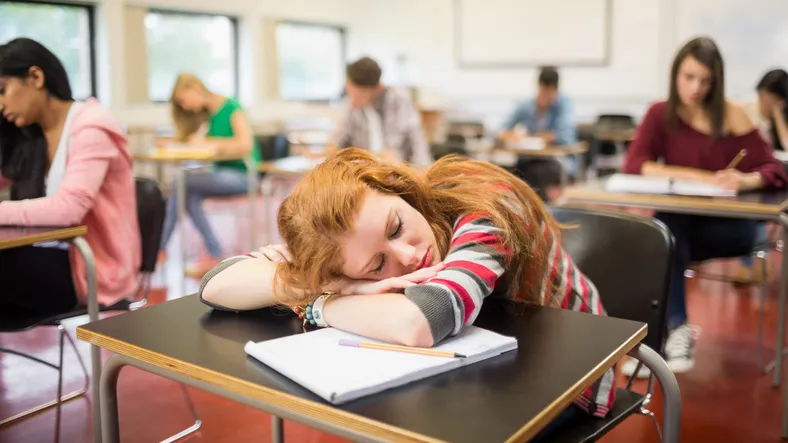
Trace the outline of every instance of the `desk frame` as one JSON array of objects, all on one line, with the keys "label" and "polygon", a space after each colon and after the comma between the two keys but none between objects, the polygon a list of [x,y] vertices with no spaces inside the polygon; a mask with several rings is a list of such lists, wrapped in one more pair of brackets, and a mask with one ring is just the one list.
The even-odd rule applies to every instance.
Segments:
[{"label": "desk frame", "polygon": [[[68,242],[72,244],[85,262],[85,266],[87,289],[87,304],[89,320],[93,322],[99,320],[99,307],[97,297],[96,265],[92,250],[82,236],[88,231],[84,226],[75,228],[66,228],[24,241],[16,241],[10,242],[2,247],[0,249],[8,249],[16,247],[27,246],[44,241],[56,240]],[[100,436],[102,436],[100,406],[100,376],[102,369],[100,346],[91,344],[91,383],[93,407],[94,436],[97,443],[101,442]],[[58,397],[58,407],[60,407],[60,399]],[[62,231],[61,235],[57,234]]]}]

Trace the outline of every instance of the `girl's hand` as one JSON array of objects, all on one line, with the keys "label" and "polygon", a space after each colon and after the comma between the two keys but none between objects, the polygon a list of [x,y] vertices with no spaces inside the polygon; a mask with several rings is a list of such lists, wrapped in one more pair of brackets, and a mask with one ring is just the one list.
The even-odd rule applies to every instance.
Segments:
[{"label": "girl's hand", "polygon": [[378,281],[370,280],[354,280],[348,279],[344,281],[339,291],[343,295],[371,295],[398,292],[402,292],[407,288],[426,281],[436,276],[438,272],[444,268],[444,264],[440,263],[431,267],[428,267],[400,277],[393,277]]},{"label": "girl's hand", "polygon": [[289,250],[286,245],[276,244],[278,245],[269,245],[261,248],[255,253],[253,255],[266,257],[270,261],[276,263],[286,263],[292,261],[292,256]]},{"label": "girl's hand", "polygon": [[784,101],[779,101],[773,104],[771,111],[772,111],[772,118],[776,119],[782,116],[784,112],[786,104]]}]

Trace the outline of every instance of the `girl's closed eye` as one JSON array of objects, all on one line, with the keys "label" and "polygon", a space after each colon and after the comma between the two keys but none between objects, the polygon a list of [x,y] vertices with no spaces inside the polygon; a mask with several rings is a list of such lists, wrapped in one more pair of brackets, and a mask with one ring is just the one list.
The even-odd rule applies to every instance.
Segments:
[{"label": "girl's closed eye", "polygon": [[397,215],[397,224],[395,230],[390,234],[390,238],[393,239],[397,238],[402,233],[403,223],[402,217],[398,214]]}]

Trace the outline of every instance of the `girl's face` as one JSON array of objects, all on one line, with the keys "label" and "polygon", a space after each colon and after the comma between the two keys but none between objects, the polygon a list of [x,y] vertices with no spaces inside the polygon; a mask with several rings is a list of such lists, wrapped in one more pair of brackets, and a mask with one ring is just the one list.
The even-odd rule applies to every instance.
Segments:
[{"label": "girl's face", "polygon": [[354,220],[352,229],[341,238],[341,253],[344,265],[342,271],[345,276],[352,279],[367,280],[378,280],[406,275],[422,268],[432,266],[442,261],[433,231],[424,216],[398,196],[382,194],[371,190],[366,194],[359,212]]},{"label": "girl's face", "polygon": [[686,56],[679,66],[676,82],[677,92],[680,99],[683,104],[689,106],[700,106],[707,96],[711,88],[713,77],[711,70],[692,56]]},{"label": "girl's face", "polygon": [[205,93],[199,87],[193,86],[187,86],[182,88],[175,93],[175,100],[177,104],[187,112],[198,112],[204,110],[206,105]]},{"label": "girl's face", "polygon": [[777,105],[783,102],[780,97],[772,93],[765,90],[758,90],[758,101],[759,111],[762,117],[766,119],[772,118],[773,110]]},{"label": "girl's face", "polygon": [[37,123],[40,106],[46,95],[43,88],[44,84],[43,73],[37,68],[31,68],[29,76],[23,78],[4,76],[0,76],[0,113],[4,119],[20,128]]}]

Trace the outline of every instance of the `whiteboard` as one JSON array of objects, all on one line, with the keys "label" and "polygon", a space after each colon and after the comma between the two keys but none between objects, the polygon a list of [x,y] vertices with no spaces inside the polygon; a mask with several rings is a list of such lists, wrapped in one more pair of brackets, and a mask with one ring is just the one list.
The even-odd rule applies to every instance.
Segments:
[{"label": "whiteboard", "polygon": [[678,13],[679,21],[678,32],[679,42],[675,51],[688,40],[699,35],[705,35],[714,39],[722,53],[725,69],[726,96],[736,99],[750,97],[755,94],[755,86],[766,71],[779,67],[788,70],[788,0],[716,0],[712,2],[705,0],[681,0],[678,4]]},{"label": "whiteboard", "polygon": [[612,0],[454,0],[455,25],[454,36],[456,58],[460,67],[524,67],[544,65],[571,66],[602,66],[608,64],[610,51],[612,18]]}]

